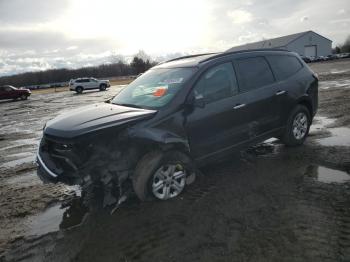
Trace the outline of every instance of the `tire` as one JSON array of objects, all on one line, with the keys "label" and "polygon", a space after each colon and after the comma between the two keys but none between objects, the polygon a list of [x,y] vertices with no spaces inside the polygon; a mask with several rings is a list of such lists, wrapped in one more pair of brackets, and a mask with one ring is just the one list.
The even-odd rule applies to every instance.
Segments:
[{"label": "tire", "polygon": [[23,100],[27,100],[28,96],[25,94],[24,94],[20,96],[20,99]]},{"label": "tire", "polygon": [[79,86],[78,87],[77,86],[75,90],[77,94],[81,94],[83,91],[83,87]]},{"label": "tire", "polygon": [[185,187],[187,178],[193,169],[190,158],[180,151],[170,151],[166,152],[154,151],[145,155],[137,164],[133,177],[133,188],[138,198],[142,201],[147,201],[156,199],[161,200],[166,200],[177,196],[182,193]]},{"label": "tire", "polygon": [[287,146],[298,146],[303,144],[309,132],[310,127],[311,123],[311,116],[309,111],[305,106],[301,105],[297,105],[292,111],[288,119],[286,129],[284,134],[281,139],[283,143]]},{"label": "tire", "polygon": [[99,91],[105,91],[107,87],[105,84],[101,84],[99,89],[101,90]]}]

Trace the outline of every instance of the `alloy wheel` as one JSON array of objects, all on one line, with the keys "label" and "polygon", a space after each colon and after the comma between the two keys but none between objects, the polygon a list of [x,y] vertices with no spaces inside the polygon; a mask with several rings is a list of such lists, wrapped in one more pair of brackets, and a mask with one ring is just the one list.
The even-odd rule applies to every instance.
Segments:
[{"label": "alloy wheel", "polygon": [[152,191],[155,197],[161,200],[164,200],[176,197],[182,192],[185,186],[186,174],[184,167],[180,164],[167,164],[160,167],[155,173],[153,177],[152,186]]},{"label": "alloy wheel", "polygon": [[292,131],[295,138],[295,139],[300,140],[304,138],[307,132],[308,126],[308,119],[307,115],[303,112],[299,112],[295,117],[293,121]]}]

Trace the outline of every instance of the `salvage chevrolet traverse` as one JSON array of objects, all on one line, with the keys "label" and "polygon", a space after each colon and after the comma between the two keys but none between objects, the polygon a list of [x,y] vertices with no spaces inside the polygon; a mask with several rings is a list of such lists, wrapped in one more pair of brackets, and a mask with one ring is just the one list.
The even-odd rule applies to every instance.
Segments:
[{"label": "salvage chevrolet traverse", "polygon": [[187,56],[171,60],[153,67],[126,87],[108,103],[103,103],[82,107],[57,117],[46,124],[37,157],[38,165],[38,174],[43,181],[85,185],[97,183],[102,184],[104,188],[117,190],[120,195],[125,184],[131,184],[135,193],[141,200],[156,199],[165,200],[178,196],[195,177],[197,167],[272,137],[278,138],[288,146],[297,146],[304,143],[318,106],[318,78],[298,55],[289,51],[267,49]]}]

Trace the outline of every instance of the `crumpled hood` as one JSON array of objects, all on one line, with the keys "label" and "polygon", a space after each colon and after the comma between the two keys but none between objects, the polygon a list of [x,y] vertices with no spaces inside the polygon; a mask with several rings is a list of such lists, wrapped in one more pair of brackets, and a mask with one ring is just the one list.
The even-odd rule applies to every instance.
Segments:
[{"label": "crumpled hood", "polygon": [[151,110],[128,107],[105,103],[100,103],[79,108],[63,114],[47,122],[44,132],[45,134],[64,138],[71,138],[95,131],[110,127],[118,126],[148,117],[156,113],[156,110]]}]

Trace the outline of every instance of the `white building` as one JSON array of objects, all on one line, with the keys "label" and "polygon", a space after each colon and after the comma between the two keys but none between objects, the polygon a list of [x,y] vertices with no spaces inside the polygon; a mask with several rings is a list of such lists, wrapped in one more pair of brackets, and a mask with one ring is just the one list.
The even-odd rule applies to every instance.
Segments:
[{"label": "white building", "polygon": [[306,56],[327,56],[332,54],[332,41],[329,39],[312,31],[308,31],[299,33],[276,38],[270,39],[265,40],[234,47],[226,51],[236,51],[250,49],[254,49],[277,48],[284,49],[295,52],[301,55]]}]

